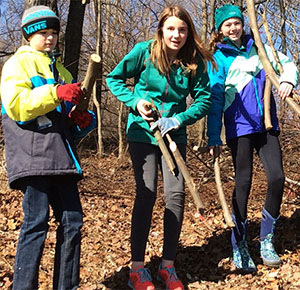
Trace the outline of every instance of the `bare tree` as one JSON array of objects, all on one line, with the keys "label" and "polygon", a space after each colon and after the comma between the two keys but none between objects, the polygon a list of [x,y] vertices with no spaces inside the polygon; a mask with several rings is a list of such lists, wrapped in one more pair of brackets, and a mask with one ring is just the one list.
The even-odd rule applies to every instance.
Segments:
[{"label": "bare tree", "polygon": [[[94,96],[93,100],[96,108],[97,113],[98,125],[98,131],[97,129],[98,137],[98,153],[101,158],[104,152],[103,144],[102,129],[102,122],[101,105],[100,107],[101,102],[102,88],[101,90],[103,80],[103,68],[102,63],[104,56],[103,57],[102,40],[102,16],[101,18],[102,12],[102,1],[100,0],[96,0],[94,1],[95,9],[95,13],[97,17],[97,23],[96,46],[96,52],[101,58],[102,59],[101,64],[99,80],[95,84],[93,92]],[[97,90],[97,83],[99,83],[100,89],[100,90]]]},{"label": "bare tree", "polygon": [[[133,0],[129,1],[123,0],[94,0],[92,5],[88,5],[89,1],[35,0],[15,0],[10,2],[6,10],[1,10],[0,41],[0,66],[10,54],[14,53],[21,43],[20,23],[24,8],[34,5],[47,5],[57,12],[61,20],[60,50],[64,52],[64,63],[74,76],[82,81],[88,62],[88,58],[91,53],[103,51],[102,60],[103,70],[97,81],[97,89],[94,93],[94,104],[97,111],[100,127],[97,132],[99,152],[104,153],[103,143],[117,149],[120,156],[126,147],[125,136],[125,127],[127,119],[128,108],[122,106],[106,87],[105,77],[132,48],[137,42],[151,38],[155,30],[160,12],[166,6],[174,3],[173,1],[159,0]],[[300,16],[299,1],[277,0],[258,0],[255,4],[259,27],[262,28],[262,13],[266,14],[270,34],[275,50],[281,51],[292,57],[299,67],[300,42],[299,35],[300,25],[298,20]],[[233,1],[227,0],[179,0],[175,3],[186,8],[193,18],[196,28],[204,40],[209,39],[214,28],[214,16],[215,8],[228,3],[233,3],[241,7],[245,16],[247,16],[247,9],[245,1],[237,0]],[[286,122],[295,115],[287,108],[282,117]],[[202,131],[192,142],[197,142],[199,135],[204,142],[205,136]],[[283,114],[285,105],[281,104],[278,112]],[[128,80],[128,87],[133,88],[133,80]],[[245,31],[249,33],[249,26],[246,21],[245,26]],[[264,32],[261,37],[266,41]]]},{"label": "bare tree", "polygon": [[72,74],[75,79],[78,75],[78,69],[80,54],[82,38],[82,31],[86,1],[71,0],[70,2],[69,11],[66,30],[65,37],[65,45],[64,64]]}]

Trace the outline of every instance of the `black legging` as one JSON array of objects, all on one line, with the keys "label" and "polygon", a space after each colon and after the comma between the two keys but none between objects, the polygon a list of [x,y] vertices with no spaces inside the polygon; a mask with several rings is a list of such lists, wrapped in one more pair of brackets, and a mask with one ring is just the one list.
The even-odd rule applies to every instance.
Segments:
[{"label": "black legging", "polygon": [[247,205],[251,187],[253,164],[253,154],[255,148],[263,164],[266,173],[268,185],[265,203],[265,208],[275,219],[279,215],[283,192],[284,182],[285,178],[283,170],[281,149],[278,138],[278,132],[274,131],[267,131],[269,132],[251,134],[228,140],[227,143],[231,150],[235,172],[235,187],[232,198],[233,212],[237,218],[243,221],[247,218]]},{"label": "black legging", "polygon": [[[164,218],[164,234],[163,259],[170,260],[175,260],[176,252],[182,224],[184,210],[185,192],[185,185],[182,173],[177,171],[174,176],[169,170],[158,146],[144,143],[135,143],[131,142],[129,147],[136,181],[136,196],[132,215],[131,238],[131,247],[132,261],[144,261],[145,250],[151,223],[153,207],[156,199],[157,187],[158,166],[161,165],[164,184],[165,205]],[[184,159],[186,154],[186,145],[176,144]]]}]

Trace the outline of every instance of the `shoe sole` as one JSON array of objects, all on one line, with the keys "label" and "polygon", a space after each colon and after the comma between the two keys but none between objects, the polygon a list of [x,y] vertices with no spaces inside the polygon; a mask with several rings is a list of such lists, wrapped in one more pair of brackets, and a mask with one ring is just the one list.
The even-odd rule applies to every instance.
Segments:
[{"label": "shoe sole", "polygon": [[169,290],[171,289],[166,286],[168,285],[166,285],[164,280],[159,276],[157,276],[156,279],[164,284],[166,287],[164,290]]},{"label": "shoe sole", "polygon": [[[128,285],[131,289],[135,290],[134,286],[133,285],[130,281],[128,281]],[[153,289],[155,290],[155,288]],[[168,289],[167,288],[167,290],[168,290]]]},{"label": "shoe sole", "polygon": [[282,263],[283,262],[276,263],[275,261],[274,263],[263,260],[263,264],[270,267],[278,268]]},{"label": "shoe sole", "polygon": [[234,266],[236,271],[238,271],[242,273],[253,273],[257,272],[257,268],[250,268],[244,269],[246,268],[240,268],[235,265],[233,261],[232,262]]}]

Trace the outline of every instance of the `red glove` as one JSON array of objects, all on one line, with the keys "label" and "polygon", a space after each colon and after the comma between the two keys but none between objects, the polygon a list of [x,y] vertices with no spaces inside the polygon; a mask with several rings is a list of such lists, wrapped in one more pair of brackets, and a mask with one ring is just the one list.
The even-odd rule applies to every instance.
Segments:
[{"label": "red glove", "polygon": [[80,87],[81,83],[77,82],[79,83],[67,84],[57,86],[57,91],[56,89],[58,99],[62,101],[68,101],[76,105],[78,104],[81,97],[83,97],[84,94]]},{"label": "red glove", "polygon": [[71,112],[69,115],[69,116],[73,122],[74,123],[77,125],[82,129],[89,127],[92,123],[92,115],[87,111],[78,111],[74,110],[76,111],[71,111]]}]

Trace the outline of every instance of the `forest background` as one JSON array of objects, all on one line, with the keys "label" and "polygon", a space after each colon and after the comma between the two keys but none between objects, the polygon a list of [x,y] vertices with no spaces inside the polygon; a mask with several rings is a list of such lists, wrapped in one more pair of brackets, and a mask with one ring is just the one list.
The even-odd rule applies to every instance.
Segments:
[{"label": "forest background", "polygon": [[[187,1],[133,0],[96,0],[92,1],[76,0],[71,1],[49,0],[0,0],[1,17],[0,22],[0,71],[7,58],[15,52],[20,45],[25,43],[21,36],[20,25],[24,9],[34,5],[47,5],[57,12],[61,20],[61,31],[58,45],[65,65],[80,82],[85,76],[90,55],[95,52],[101,56],[101,68],[93,92],[90,108],[98,115],[98,127],[77,145],[86,177],[79,185],[85,216],[83,231],[81,270],[81,289],[126,289],[128,271],[130,264],[130,217],[134,196],[135,186],[125,138],[125,129],[128,110],[108,91],[104,78],[137,42],[151,38],[155,30],[159,14],[166,5],[180,4],[189,11],[203,41],[208,42],[214,29],[213,15],[216,8],[228,2],[240,6],[246,19],[245,31],[250,33],[246,1],[191,0]],[[177,260],[177,270],[187,289],[296,289],[300,287],[299,186],[300,150],[299,117],[287,104],[280,101],[274,89],[281,129],[280,139],[283,151],[284,166],[287,178],[276,245],[284,263],[279,269],[269,269],[261,264],[258,252],[258,235],[261,211],[265,195],[266,183],[262,165],[255,156],[253,186],[249,203],[249,246],[258,265],[258,275],[242,275],[233,270],[230,255],[230,230],[224,222],[215,187],[212,158],[194,151],[193,146],[206,146],[205,118],[188,128],[189,138],[187,164],[193,178],[206,205],[205,222],[199,220],[192,199],[187,189],[187,198],[185,216]],[[256,0],[255,4],[258,24],[263,42],[268,43],[267,34],[271,39],[275,49],[288,55],[300,67],[300,1],[274,0]],[[22,219],[22,193],[8,189],[5,167],[4,140],[2,131],[0,132],[0,287],[7,289],[11,288],[16,243]],[[146,259],[147,265],[154,274],[158,266],[162,243],[162,229],[163,191],[160,179]],[[51,215],[49,233],[41,266],[40,289],[51,289],[56,222]],[[229,208],[234,176],[230,154],[226,146],[221,158],[222,181]]]}]

